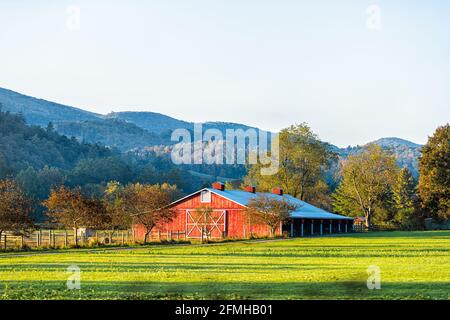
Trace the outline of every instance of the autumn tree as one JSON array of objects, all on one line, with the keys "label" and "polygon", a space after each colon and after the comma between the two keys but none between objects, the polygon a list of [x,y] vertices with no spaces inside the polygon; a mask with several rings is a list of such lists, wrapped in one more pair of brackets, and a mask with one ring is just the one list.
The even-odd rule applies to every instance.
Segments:
[{"label": "autumn tree", "polygon": [[260,191],[269,191],[274,187],[280,187],[287,193],[302,200],[305,200],[317,204],[317,200],[327,194],[328,188],[324,178],[325,172],[333,163],[338,158],[326,145],[318,139],[317,135],[313,133],[308,125],[304,123],[281,130],[279,137],[279,170],[273,175],[261,175],[261,168],[265,165],[261,164],[253,165],[250,169],[248,175],[244,180],[244,184],[249,185],[256,185]]},{"label": "autumn tree", "polygon": [[265,223],[269,227],[271,232],[271,236],[275,235],[276,228],[282,223],[290,218],[290,214],[298,209],[297,205],[293,204],[284,198],[280,199],[265,194],[261,194],[249,200],[245,211],[247,216],[252,217],[257,221]]},{"label": "autumn tree", "polygon": [[162,223],[166,223],[171,221],[176,213],[173,209],[168,206],[174,199],[177,195],[178,192],[176,186],[166,184],[158,185],[145,185],[137,183],[126,186],[120,195],[122,203],[122,210],[128,214],[132,218],[133,222],[144,226],[145,230],[144,242],[147,242],[150,234],[154,227]]},{"label": "autumn tree", "polygon": [[100,199],[87,197],[83,195],[80,188],[72,190],[62,185],[59,189],[52,189],[49,198],[42,203],[47,209],[47,214],[53,222],[55,222],[67,228],[73,228],[75,235],[75,244],[78,244],[77,230],[81,227],[102,228],[109,224],[109,219],[104,206]]},{"label": "autumn tree", "polygon": [[395,159],[392,155],[382,150],[380,146],[371,143],[362,153],[349,156],[347,160],[343,162],[341,172],[342,180],[335,193],[333,205],[336,211],[345,214],[356,216],[363,214],[365,218],[365,225],[369,229],[377,207],[383,207],[383,203],[390,201],[391,197],[392,189],[395,183],[399,169]]},{"label": "autumn tree", "polygon": [[0,239],[4,231],[21,231],[31,226],[32,224],[30,217],[31,207],[31,202],[17,184],[12,180],[7,179],[5,180],[0,180]]},{"label": "autumn tree", "polygon": [[427,143],[422,149],[422,153],[419,162],[419,182],[418,186],[419,194],[423,209],[432,217],[438,218],[440,220],[446,220],[450,218],[450,124],[439,127],[431,137],[430,136]]}]

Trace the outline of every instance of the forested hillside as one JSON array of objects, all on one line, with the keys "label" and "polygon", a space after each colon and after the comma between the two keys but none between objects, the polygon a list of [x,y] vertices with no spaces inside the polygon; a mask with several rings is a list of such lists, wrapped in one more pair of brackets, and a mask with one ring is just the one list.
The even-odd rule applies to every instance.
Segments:
[{"label": "forested hillside", "polygon": [[27,126],[23,116],[0,111],[0,178],[8,174],[13,174],[17,173],[21,170],[30,167],[37,169],[41,169],[48,166],[66,169],[73,167],[80,159],[105,157],[111,155],[111,150],[97,144],[88,144],[80,143],[75,139],[70,139],[55,132],[52,126],[47,127],[47,130],[37,126]]},{"label": "forested hillside", "polygon": [[166,145],[170,144],[170,136],[165,138],[161,135],[147,131],[131,123],[117,119],[107,119],[103,120],[86,121],[74,122],[60,122],[55,125],[57,131],[64,135],[77,137],[79,140],[91,143],[100,143],[111,147],[115,147],[124,152],[137,148],[143,148],[149,146],[162,145]]}]

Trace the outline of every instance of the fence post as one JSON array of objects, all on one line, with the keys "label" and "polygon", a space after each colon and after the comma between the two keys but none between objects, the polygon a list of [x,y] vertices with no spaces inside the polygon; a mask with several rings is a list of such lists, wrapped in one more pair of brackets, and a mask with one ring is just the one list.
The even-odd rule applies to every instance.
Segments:
[{"label": "fence post", "polygon": [[67,230],[65,230],[64,237],[64,246],[67,247],[68,247],[68,234]]},{"label": "fence post", "polygon": [[22,233],[21,238],[21,249],[23,249],[24,245],[24,236]]},{"label": "fence post", "polygon": [[7,248],[7,236],[5,233],[4,238],[4,249],[6,252]]},{"label": "fence post", "polygon": [[122,231],[121,234],[121,239],[122,237],[121,241],[122,247],[124,244],[124,238],[125,240],[124,235],[124,231]]},{"label": "fence post", "polygon": [[161,233],[159,229],[158,232],[158,240],[161,241]]}]

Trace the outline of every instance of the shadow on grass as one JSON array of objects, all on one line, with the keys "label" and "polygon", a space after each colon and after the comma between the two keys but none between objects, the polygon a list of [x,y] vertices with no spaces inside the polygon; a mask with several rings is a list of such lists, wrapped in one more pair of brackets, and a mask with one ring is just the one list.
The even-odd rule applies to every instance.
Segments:
[{"label": "shadow on grass", "polygon": [[426,283],[420,282],[410,283],[384,282],[380,290],[369,290],[366,285],[366,281],[362,279],[349,279],[345,281],[323,282],[209,282],[200,283],[196,282],[106,282],[82,281],[80,290],[68,290],[65,283],[60,281],[36,281],[28,282],[14,281],[0,283],[0,298],[5,299],[445,299],[449,299],[450,282],[442,283]]}]

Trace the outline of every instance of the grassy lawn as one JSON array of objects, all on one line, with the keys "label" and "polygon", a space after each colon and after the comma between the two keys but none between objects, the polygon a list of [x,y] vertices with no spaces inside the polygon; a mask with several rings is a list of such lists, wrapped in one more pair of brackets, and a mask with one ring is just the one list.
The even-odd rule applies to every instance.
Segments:
[{"label": "grassy lawn", "polygon": [[[5,299],[203,299],[404,299],[449,299],[450,289],[450,231],[428,232],[385,232],[263,242],[237,242],[200,246],[152,246],[126,250],[82,250],[54,253],[26,253],[22,255],[11,253],[0,253],[0,298]],[[67,267],[71,265],[77,265],[81,270],[81,290],[66,290]],[[367,268],[372,265],[378,266],[381,270],[381,290],[367,290]]]}]

